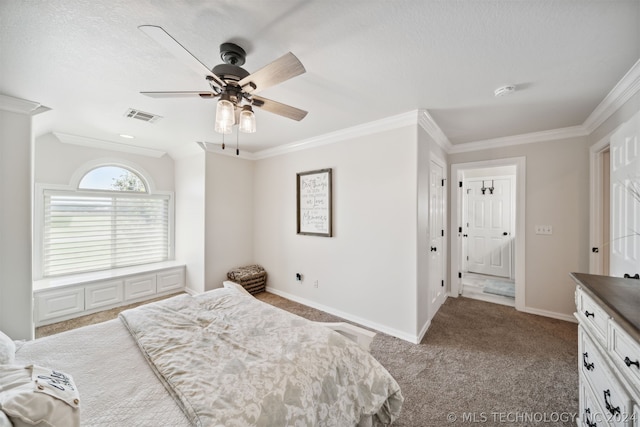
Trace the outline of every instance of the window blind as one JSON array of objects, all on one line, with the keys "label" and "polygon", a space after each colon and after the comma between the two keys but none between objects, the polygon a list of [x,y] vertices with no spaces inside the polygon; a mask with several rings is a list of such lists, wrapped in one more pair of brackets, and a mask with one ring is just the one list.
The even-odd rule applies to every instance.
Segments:
[{"label": "window blind", "polygon": [[169,258],[169,196],[161,195],[44,191],[43,262],[43,277],[64,275],[165,261]]}]

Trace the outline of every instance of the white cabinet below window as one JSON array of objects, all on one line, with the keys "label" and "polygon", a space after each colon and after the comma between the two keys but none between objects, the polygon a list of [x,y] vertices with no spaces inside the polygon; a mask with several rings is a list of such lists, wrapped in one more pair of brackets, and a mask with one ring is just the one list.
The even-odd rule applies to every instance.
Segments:
[{"label": "white cabinet below window", "polygon": [[34,289],[34,304],[35,326],[41,326],[124,305],[178,292],[185,289],[185,266],[180,266],[137,273],[129,273],[121,277],[117,276],[102,280],[87,280],[74,283],[66,283],[62,286]]},{"label": "white cabinet below window", "polygon": [[178,290],[184,287],[184,268],[173,269],[164,271],[157,274],[156,285],[158,294],[167,291]]},{"label": "white cabinet below window", "polygon": [[126,300],[132,300],[152,296],[156,294],[156,274],[150,275],[138,276],[124,280],[125,288],[125,296]]},{"label": "white cabinet below window", "polygon": [[60,317],[64,317],[83,312],[84,308],[84,288],[65,288],[35,295],[35,311],[37,320],[41,322]]},{"label": "white cabinet below window", "polygon": [[113,281],[102,282],[96,285],[90,285],[85,287],[85,310],[90,310],[103,307],[116,305],[123,302],[124,298],[124,294],[123,290],[124,288],[122,279]]}]

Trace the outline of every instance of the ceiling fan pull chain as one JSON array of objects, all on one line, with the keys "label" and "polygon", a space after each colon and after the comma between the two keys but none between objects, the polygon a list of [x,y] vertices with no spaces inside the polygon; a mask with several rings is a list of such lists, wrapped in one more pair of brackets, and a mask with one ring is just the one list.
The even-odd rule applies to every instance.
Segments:
[{"label": "ceiling fan pull chain", "polygon": [[222,137],[222,147],[223,151],[225,149],[224,134],[223,132]]},{"label": "ceiling fan pull chain", "polygon": [[239,156],[239,135],[240,131],[238,126],[236,134],[237,135],[236,142],[236,155]]}]

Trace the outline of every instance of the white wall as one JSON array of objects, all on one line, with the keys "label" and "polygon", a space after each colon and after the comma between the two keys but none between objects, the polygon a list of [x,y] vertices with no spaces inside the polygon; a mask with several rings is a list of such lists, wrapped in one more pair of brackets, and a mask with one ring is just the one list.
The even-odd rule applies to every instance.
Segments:
[{"label": "white wall", "polygon": [[231,268],[252,264],[254,260],[253,246],[254,230],[253,216],[260,214],[260,208],[254,212],[253,195],[253,161],[225,155],[206,152],[205,203],[205,291],[222,286],[222,282],[227,279],[226,274]]},{"label": "white wall", "polygon": [[[450,160],[452,164],[522,156],[526,157],[526,205],[525,220],[526,248],[525,311],[569,319],[575,310],[574,295],[575,284],[568,275],[572,271],[588,271],[589,252],[589,214],[589,163],[588,142],[586,136],[564,140],[550,141],[465,153],[450,154]],[[553,235],[535,235],[534,225],[552,225]]]},{"label": "white wall", "polygon": [[205,292],[205,172],[205,165],[206,157],[204,151],[193,156],[177,159],[175,163],[175,205],[176,246],[175,250],[176,260],[186,264],[186,287],[195,293]]},{"label": "white wall", "polygon": [[158,158],[115,151],[62,143],[54,134],[49,133],[36,138],[35,146],[35,167],[34,174],[36,183],[41,183],[63,185],[69,185],[72,177],[78,169],[92,162],[103,160],[107,161],[120,162],[137,166],[149,175],[156,191],[174,191],[174,160],[167,155]]},{"label": "white wall", "polygon": [[[254,180],[254,242],[255,260],[264,266],[269,275],[269,286],[272,290],[317,306],[327,307],[352,319],[395,335],[413,339],[416,334],[416,281],[417,213],[416,155],[417,147],[416,126],[411,126],[256,161]],[[333,168],[333,238],[296,235],[296,173],[324,168]],[[295,281],[296,272],[304,276],[302,284]],[[317,279],[318,289],[312,285]]]},{"label": "white wall", "polygon": [[0,329],[14,339],[31,339],[33,335],[32,302],[32,270],[31,266],[32,250],[32,173],[33,169],[32,152],[32,119],[30,115],[11,112],[0,109]]}]

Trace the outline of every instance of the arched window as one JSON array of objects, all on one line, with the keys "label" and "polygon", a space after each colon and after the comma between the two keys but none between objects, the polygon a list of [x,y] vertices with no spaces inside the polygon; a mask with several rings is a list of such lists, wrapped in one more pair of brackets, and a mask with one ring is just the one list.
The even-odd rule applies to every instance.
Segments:
[{"label": "arched window", "polygon": [[41,257],[42,277],[58,276],[166,261],[171,257],[172,199],[171,194],[151,194],[146,180],[138,173],[130,169],[116,165],[98,166],[83,175],[76,190],[44,189]]},{"label": "arched window", "polygon": [[136,172],[126,168],[118,166],[101,166],[87,172],[80,181],[78,189],[97,190],[123,191],[148,193],[147,188],[142,179]]}]

